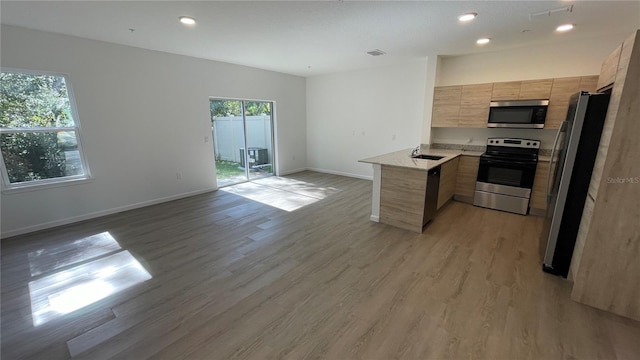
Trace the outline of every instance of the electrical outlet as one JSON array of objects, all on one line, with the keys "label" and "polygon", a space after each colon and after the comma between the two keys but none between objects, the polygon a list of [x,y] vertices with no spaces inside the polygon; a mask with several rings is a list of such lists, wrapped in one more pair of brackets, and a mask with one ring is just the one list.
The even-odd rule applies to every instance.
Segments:
[{"label": "electrical outlet", "polygon": [[182,173],[180,172],[176,172],[176,178],[177,180],[181,180],[182,178]]},{"label": "electrical outlet", "polygon": [[209,137],[207,136],[204,137],[204,142],[207,143],[209,142]]}]

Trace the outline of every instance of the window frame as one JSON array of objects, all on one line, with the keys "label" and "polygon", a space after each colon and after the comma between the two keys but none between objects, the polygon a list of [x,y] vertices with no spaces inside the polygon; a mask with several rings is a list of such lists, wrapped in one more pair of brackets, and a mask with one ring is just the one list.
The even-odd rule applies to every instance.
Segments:
[{"label": "window frame", "polygon": [[2,152],[0,151],[1,192],[5,192],[24,191],[75,184],[89,181],[93,179],[84,149],[83,143],[81,126],[76,104],[75,95],[72,86],[69,74],[56,72],[24,69],[0,66],[0,72],[6,72],[35,75],[41,75],[62,77],[64,79],[70,108],[74,123],[74,127],[43,127],[21,128],[8,128],[0,127],[0,134],[54,133],[62,131],[75,132],[76,140],[80,160],[85,174],[35,180],[25,182],[15,183],[10,182],[7,169]]}]

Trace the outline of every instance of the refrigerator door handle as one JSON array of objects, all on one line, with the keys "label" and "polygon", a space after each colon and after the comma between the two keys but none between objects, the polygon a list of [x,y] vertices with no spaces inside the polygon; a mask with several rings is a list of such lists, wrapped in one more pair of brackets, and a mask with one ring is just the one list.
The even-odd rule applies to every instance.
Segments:
[{"label": "refrigerator door handle", "polygon": [[549,167],[547,176],[546,187],[545,187],[547,203],[549,202],[549,188],[554,161],[554,157],[556,149],[557,144],[561,133],[562,133],[566,126],[567,121],[565,120],[564,120],[559,128],[555,138],[554,143],[552,147],[552,151],[549,163]]}]

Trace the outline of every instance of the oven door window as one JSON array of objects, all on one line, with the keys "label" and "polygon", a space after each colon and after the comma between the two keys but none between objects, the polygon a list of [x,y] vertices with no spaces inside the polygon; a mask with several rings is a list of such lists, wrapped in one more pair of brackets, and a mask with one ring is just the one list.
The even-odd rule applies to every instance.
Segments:
[{"label": "oven door window", "polygon": [[516,161],[506,161],[481,159],[478,175],[478,181],[488,183],[525,188],[532,188],[536,165],[535,163],[528,163]]},{"label": "oven door window", "polygon": [[520,169],[505,168],[492,166],[488,168],[487,178],[486,182],[491,183],[512,186],[516,187],[520,187],[522,183],[522,178],[524,174],[524,171]]}]

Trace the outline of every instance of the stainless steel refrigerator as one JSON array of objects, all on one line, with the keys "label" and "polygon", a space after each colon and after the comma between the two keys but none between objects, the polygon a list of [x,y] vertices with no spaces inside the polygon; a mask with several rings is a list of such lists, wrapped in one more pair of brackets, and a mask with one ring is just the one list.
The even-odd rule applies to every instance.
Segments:
[{"label": "stainless steel refrigerator", "polygon": [[561,125],[556,136],[552,151],[546,187],[547,197],[547,210],[540,241],[540,247],[543,258],[543,270],[549,273],[567,277],[588,191],[590,181],[609,102],[610,94],[580,92],[575,94],[571,98],[566,120]]}]

